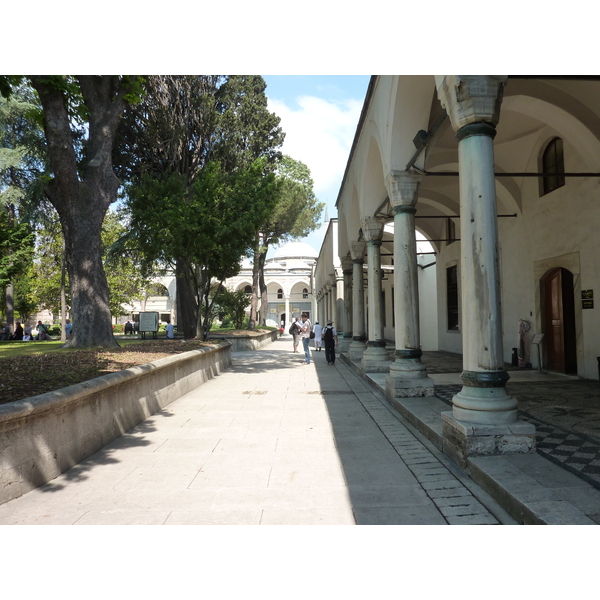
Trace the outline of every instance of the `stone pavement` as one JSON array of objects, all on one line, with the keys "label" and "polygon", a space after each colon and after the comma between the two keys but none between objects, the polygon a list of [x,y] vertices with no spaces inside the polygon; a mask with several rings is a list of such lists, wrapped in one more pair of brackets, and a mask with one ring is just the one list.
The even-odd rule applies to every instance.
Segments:
[{"label": "stone pavement", "polygon": [[[510,378],[506,389],[517,399],[520,418],[536,425],[537,452],[600,490],[600,382],[593,380],[583,380],[576,377],[525,369],[518,369],[507,366]],[[451,407],[452,397],[461,389],[460,372],[462,368],[462,356],[443,352],[423,352],[423,359],[436,383],[435,395]]]},{"label": "stone pavement", "polygon": [[[506,389],[518,399],[520,418],[536,424],[537,453],[533,454],[477,457],[471,459],[468,469],[471,476],[520,522],[536,524],[600,524],[600,478],[598,472],[600,465],[600,398],[598,381],[582,380],[575,377],[507,366],[511,376]],[[430,398],[403,399],[397,407],[438,449],[444,446],[440,413],[451,410],[452,397],[462,388],[460,373],[462,369],[462,356],[445,352],[424,352],[422,359],[435,383],[435,396]],[[369,373],[365,379],[374,390],[385,390],[385,374]],[[356,373],[361,365],[348,363]]]},{"label": "stone pavement", "polygon": [[290,524],[512,524],[516,522],[490,497],[396,413],[388,408],[377,392],[340,360],[328,367],[323,352],[314,352],[311,365],[303,366],[302,354],[292,354],[289,335],[260,350],[233,354],[233,367],[176,401],[100,451],[47,484],[0,507],[0,524],[260,524],[265,525]]}]

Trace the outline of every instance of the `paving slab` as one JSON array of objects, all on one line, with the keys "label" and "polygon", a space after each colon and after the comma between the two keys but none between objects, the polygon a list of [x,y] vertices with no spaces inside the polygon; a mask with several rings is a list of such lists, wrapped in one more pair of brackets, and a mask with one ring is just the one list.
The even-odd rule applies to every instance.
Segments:
[{"label": "paving slab", "polygon": [[[510,393],[517,398],[520,419],[535,424],[537,453],[469,458],[467,468],[469,476],[508,511],[518,522],[542,524],[596,524],[600,519],[600,386],[597,381],[589,381],[561,374],[541,372],[507,366],[510,376],[507,386]],[[422,359],[435,383],[435,397],[398,399],[391,402],[390,406],[399,411],[413,426],[440,450],[442,446],[440,413],[452,406],[452,397],[461,390],[462,356],[445,352],[424,352]],[[417,451],[412,454],[408,444],[394,446],[405,451],[405,462],[416,471],[420,461],[427,461],[427,457]],[[385,386],[380,374],[367,374],[364,378],[374,390],[378,389],[382,396],[385,392]],[[360,374],[360,365],[346,360],[347,366],[355,375]],[[444,490],[429,490],[434,498]],[[462,497],[462,491],[458,488],[457,497]]]},{"label": "paving slab", "polygon": [[[0,524],[273,525],[370,525],[498,523],[495,505],[486,506],[477,499],[476,484],[465,485],[467,474],[448,471],[443,456],[432,447],[361,378],[339,360],[332,369],[321,353],[313,353],[313,361],[306,367],[290,350],[289,340],[283,338],[257,351],[235,353],[232,367],[178,400],[80,464],[40,488],[0,506]],[[593,507],[590,497],[580,499]]]}]

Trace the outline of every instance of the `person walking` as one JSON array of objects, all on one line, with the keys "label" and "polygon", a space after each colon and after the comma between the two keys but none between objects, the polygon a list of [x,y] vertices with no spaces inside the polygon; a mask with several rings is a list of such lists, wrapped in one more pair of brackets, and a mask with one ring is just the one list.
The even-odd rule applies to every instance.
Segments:
[{"label": "person walking", "polygon": [[314,339],[315,343],[315,347],[316,351],[321,351],[322,338],[322,334],[323,328],[319,323],[320,322],[316,321],[313,330],[315,335]]},{"label": "person walking", "polygon": [[332,321],[329,321],[323,332],[323,337],[325,348],[325,354],[328,365],[335,365],[335,349],[338,345],[338,339],[337,332],[334,326]]},{"label": "person walking", "polygon": [[301,334],[301,328],[300,317],[297,317],[293,324],[291,325],[290,330],[292,334],[293,338],[293,352],[296,353],[298,352],[298,347]]},{"label": "person walking", "polygon": [[303,346],[305,355],[305,364],[310,364],[310,351],[309,347],[311,328],[312,330],[312,325],[307,315],[302,315],[301,336]]}]

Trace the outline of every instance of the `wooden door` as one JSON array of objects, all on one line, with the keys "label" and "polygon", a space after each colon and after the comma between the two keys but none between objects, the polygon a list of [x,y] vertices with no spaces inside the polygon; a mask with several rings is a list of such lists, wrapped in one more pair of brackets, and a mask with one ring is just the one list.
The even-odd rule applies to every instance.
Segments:
[{"label": "wooden door", "polygon": [[557,268],[549,272],[545,280],[545,321],[546,345],[549,370],[572,374],[577,373],[573,278],[572,274],[567,269]]}]

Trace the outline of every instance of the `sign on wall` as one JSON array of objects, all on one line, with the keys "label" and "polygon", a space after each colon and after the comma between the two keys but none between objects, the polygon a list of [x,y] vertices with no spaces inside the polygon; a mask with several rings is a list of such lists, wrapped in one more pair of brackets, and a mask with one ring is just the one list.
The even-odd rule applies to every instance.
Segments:
[{"label": "sign on wall", "polygon": [[582,309],[594,309],[593,290],[591,289],[589,290],[582,290],[581,294],[582,298]]}]

